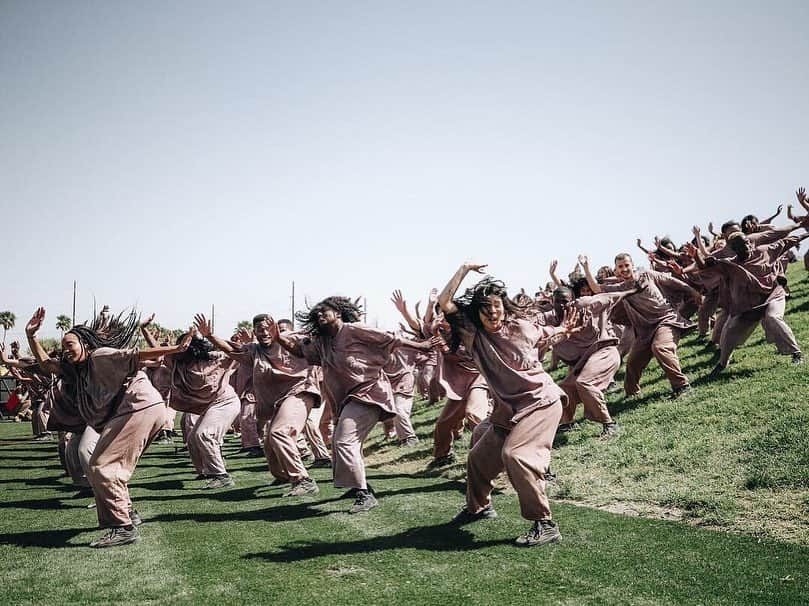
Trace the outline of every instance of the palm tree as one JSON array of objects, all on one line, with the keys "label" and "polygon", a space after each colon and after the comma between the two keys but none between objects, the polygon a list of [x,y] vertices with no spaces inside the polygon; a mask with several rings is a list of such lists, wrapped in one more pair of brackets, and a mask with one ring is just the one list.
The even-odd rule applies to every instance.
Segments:
[{"label": "palm tree", "polygon": [[237,332],[243,329],[248,331],[252,331],[253,326],[252,322],[249,320],[243,320],[239,322],[238,323],[236,329]]},{"label": "palm tree", "polygon": [[5,344],[6,332],[10,329],[14,327],[16,320],[16,316],[10,311],[2,311],[0,314],[0,325],[4,329],[3,338],[3,344]]},{"label": "palm tree", "polygon": [[63,337],[65,332],[71,329],[72,325],[71,318],[65,315],[58,315],[57,317],[56,326],[57,330],[60,330]]}]

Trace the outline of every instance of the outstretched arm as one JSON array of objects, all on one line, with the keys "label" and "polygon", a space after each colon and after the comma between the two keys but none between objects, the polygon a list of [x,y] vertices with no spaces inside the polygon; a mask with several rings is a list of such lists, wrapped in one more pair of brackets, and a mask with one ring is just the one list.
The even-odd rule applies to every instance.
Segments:
[{"label": "outstretched arm", "polygon": [[229,355],[233,353],[234,349],[229,342],[212,334],[210,323],[203,314],[196,314],[194,324],[196,329],[204,339],[205,338],[213,344],[215,348]]},{"label": "outstretched arm", "polygon": [[578,259],[584,271],[585,277],[588,283],[590,290],[595,294],[601,293],[602,289],[600,285],[597,281],[593,276],[589,264],[589,258],[585,255],[579,255]]},{"label": "outstretched arm", "polygon": [[194,332],[194,327],[191,327],[180,342],[176,345],[166,346],[160,346],[145,348],[138,352],[138,356],[139,362],[143,362],[158,359],[164,356],[174,355],[186,351],[190,345]]},{"label": "outstretched arm", "polygon": [[648,249],[644,247],[640,238],[639,237],[636,241],[637,247],[641,250],[647,255],[651,254],[653,252]]},{"label": "outstretched arm", "polygon": [[279,343],[283,348],[296,357],[304,358],[304,354],[300,342],[296,340],[292,340],[280,331],[276,323],[272,317],[268,316],[268,318],[263,321],[273,339]]},{"label": "outstretched arm", "polygon": [[26,368],[32,366],[32,364],[30,361],[26,362],[21,360],[8,357],[5,351],[5,345],[0,344],[0,363],[11,369],[12,368]]},{"label": "outstretched arm", "polygon": [[692,229],[692,233],[694,234],[697,248],[698,248],[700,253],[704,256],[706,256],[709,254],[706,248],[701,236],[701,232],[699,226],[694,225]]},{"label": "outstretched arm", "polygon": [[805,210],[809,211],[809,198],[807,198],[806,192],[804,187],[800,187],[796,192],[796,196],[798,201]]},{"label": "outstretched arm", "polygon": [[423,317],[423,321],[425,326],[430,326],[433,321],[435,310],[435,306],[438,301],[438,291],[436,288],[432,288],[428,296],[428,303],[427,308]]},{"label": "outstretched arm", "polygon": [[40,306],[35,312],[25,328],[27,339],[31,350],[40,367],[46,372],[53,374],[60,374],[61,370],[61,363],[49,357],[45,350],[36,338],[36,334],[41,327],[45,317],[45,309]]},{"label": "outstretched arm", "polygon": [[482,270],[488,265],[484,264],[478,264],[467,262],[460,266],[443,290],[439,296],[438,301],[441,308],[445,314],[449,315],[457,313],[458,309],[452,299],[466,276],[470,271],[474,271],[478,273],[484,273]]}]

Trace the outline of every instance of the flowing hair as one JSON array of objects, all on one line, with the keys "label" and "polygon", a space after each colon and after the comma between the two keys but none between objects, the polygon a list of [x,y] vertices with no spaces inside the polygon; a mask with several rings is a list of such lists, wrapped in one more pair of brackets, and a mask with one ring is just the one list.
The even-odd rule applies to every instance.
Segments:
[{"label": "flowing hair", "polygon": [[466,321],[479,328],[483,328],[480,318],[480,312],[489,307],[489,297],[496,296],[502,300],[506,318],[527,318],[530,314],[530,304],[518,303],[509,298],[506,286],[503,282],[488,275],[472,287],[467,289],[463,295],[452,300],[460,312],[451,315],[446,318],[453,330],[450,346],[451,351],[456,351],[460,344],[460,334],[456,327],[459,322]]},{"label": "flowing hair", "polygon": [[90,325],[86,323],[72,327],[67,334],[75,334],[88,352],[103,347],[108,347],[118,349],[123,349],[132,345],[139,327],[140,317],[134,309],[122,313],[108,319],[97,314]]},{"label": "flowing hair", "polygon": [[331,296],[321,301],[317,304],[307,310],[295,313],[295,317],[301,328],[301,332],[312,336],[324,334],[318,322],[317,315],[325,308],[329,308],[338,313],[342,321],[346,323],[356,323],[360,321],[362,317],[362,310],[358,303],[347,297],[339,296]]}]

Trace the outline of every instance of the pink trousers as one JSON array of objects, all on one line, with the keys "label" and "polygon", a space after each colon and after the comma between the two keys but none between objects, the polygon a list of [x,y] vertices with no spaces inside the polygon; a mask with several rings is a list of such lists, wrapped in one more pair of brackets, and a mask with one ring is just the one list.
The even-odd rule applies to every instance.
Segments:
[{"label": "pink trousers", "polygon": [[309,477],[308,473],[302,462],[297,443],[304,429],[308,417],[314,403],[314,398],[308,394],[300,394],[287,397],[278,406],[272,419],[265,430],[265,453],[271,473],[275,477],[294,484]]},{"label": "pink trousers", "polygon": [[487,389],[473,388],[465,400],[448,400],[437,419],[434,431],[434,442],[433,457],[437,459],[449,455],[457,430],[462,430],[464,420],[472,431],[484,419],[488,416],[490,409]]},{"label": "pink trousers", "polygon": [[364,462],[362,450],[364,441],[372,429],[380,420],[383,414],[382,409],[378,406],[361,403],[352,399],[343,407],[334,430],[333,441],[333,460],[334,481],[335,487],[365,489],[367,488]]},{"label": "pink trousers", "polygon": [[755,329],[756,325],[760,322],[767,341],[775,344],[777,351],[783,355],[789,355],[801,352],[799,347],[792,331],[785,321],[784,316],[786,300],[782,298],[770,302],[765,308],[763,317],[759,319],[745,319],[740,316],[729,316],[723,327],[720,342],[721,353],[720,364],[726,367],[734,350],[745,343]]},{"label": "pink trousers", "polygon": [[89,461],[87,477],[93,489],[96,503],[99,525],[103,528],[129,525],[131,504],[128,488],[128,483],[140,457],[154,436],[160,431],[165,419],[164,407],[160,403],[139,411],[113,418],[105,425],[99,437]]},{"label": "pink trousers", "polygon": [[223,475],[227,473],[220,446],[226,432],[239,414],[242,405],[237,395],[212,405],[200,416],[187,436],[187,444],[192,463],[198,473],[208,476]]},{"label": "pink trousers", "polygon": [[550,465],[552,442],[562,414],[562,403],[558,401],[550,406],[535,411],[525,416],[509,431],[490,424],[482,436],[478,436],[469,454],[467,462],[467,510],[473,514],[490,505],[494,479],[505,469],[510,481],[517,493],[522,516],[529,520],[551,519],[549,500],[545,492],[545,477]]},{"label": "pink trousers", "polygon": [[559,385],[568,396],[560,423],[572,423],[577,406],[581,401],[583,405],[585,418],[598,423],[611,423],[612,419],[607,408],[604,391],[613,379],[621,361],[617,346],[610,346],[598,350],[591,355],[581,369],[578,375],[573,374],[572,369]]}]

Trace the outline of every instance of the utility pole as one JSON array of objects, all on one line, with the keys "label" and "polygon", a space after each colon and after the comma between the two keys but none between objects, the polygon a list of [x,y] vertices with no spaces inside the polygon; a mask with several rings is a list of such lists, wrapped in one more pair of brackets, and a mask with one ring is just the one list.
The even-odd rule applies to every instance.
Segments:
[{"label": "utility pole", "polygon": [[295,319],[295,282],[293,279],[292,283],[291,304],[291,319],[290,317],[294,327]]},{"label": "utility pole", "polygon": [[74,279],[73,288],[73,295],[72,318],[72,325],[75,326],[76,324],[76,296],[77,284],[75,280]]},{"label": "utility pole", "polygon": [[366,325],[368,321],[367,301],[367,297],[363,297],[363,315],[364,319],[363,321]]},{"label": "utility pole", "polygon": [[215,334],[214,332],[215,316],[215,307],[213,303],[211,306],[211,332]]}]

